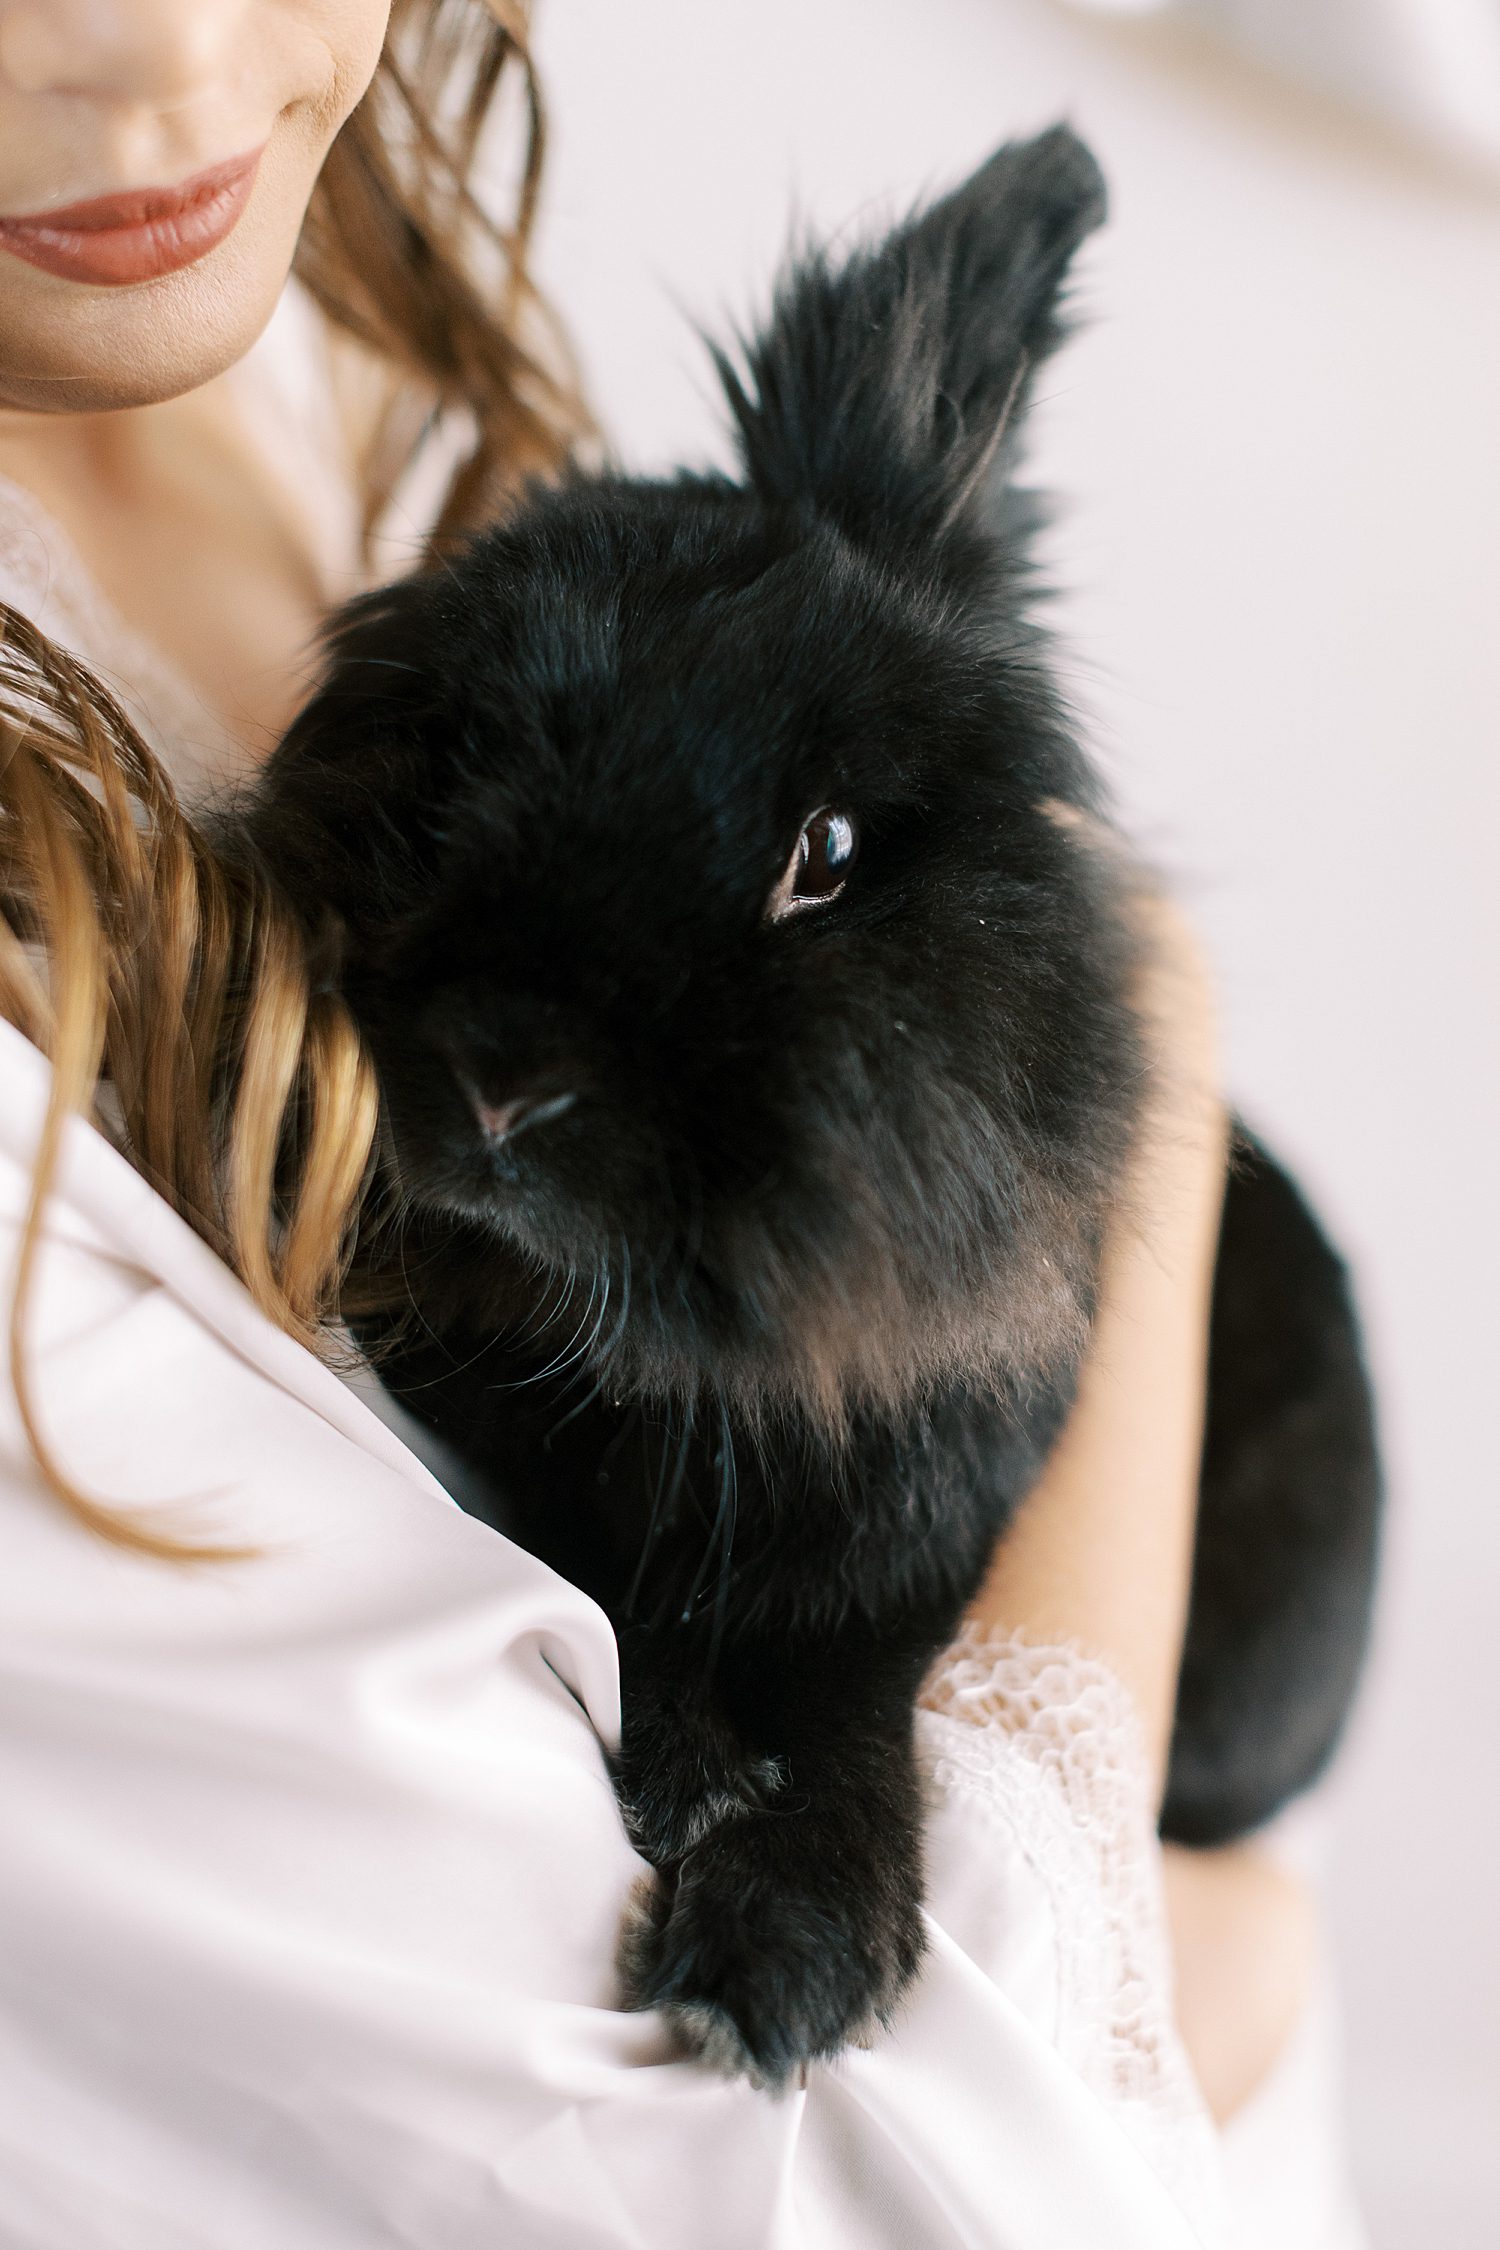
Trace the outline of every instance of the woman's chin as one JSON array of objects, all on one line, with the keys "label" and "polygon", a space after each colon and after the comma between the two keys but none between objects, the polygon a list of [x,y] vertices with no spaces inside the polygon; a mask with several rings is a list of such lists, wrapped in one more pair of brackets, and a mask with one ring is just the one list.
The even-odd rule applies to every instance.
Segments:
[{"label": "woman's chin", "polygon": [[313,174],[310,166],[304,182],[286,176],[292,168],[267,163],[244,217],[228,236],[198,261],[141,282],[101,283],[46,271],[0,248],[0,408],[55,414],[101,413],[153,405],[186,394],[224,372],[247,352],[271,317],[292,265]]}]

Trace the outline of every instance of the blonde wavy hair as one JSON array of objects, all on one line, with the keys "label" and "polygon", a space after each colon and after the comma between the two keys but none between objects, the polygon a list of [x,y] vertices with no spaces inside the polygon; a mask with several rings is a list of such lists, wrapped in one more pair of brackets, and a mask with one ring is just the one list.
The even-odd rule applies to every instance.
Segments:
[{"label": "blonde wavy hair", "polygon": [[[254,873],[225,864],[181,807],[159,762],[102,683],[16,612],[0,604],[0,1011],[50,1058],[53,1079],[19,1257],[8,1346],[12,1381],[27,1439],[58,1500],[101,1537],[129,1549],[181,1559],[231,1556],[237,1549],[188,1543],[78,1487],[57,1464],[39,1422],[25,1364],[24,1319],[66,1119],[75,1112],[103,1124],[136,1167],[235,1272],[271,1321],[325,1354],[369,1179],[377,1116],[374,1078],[351,1019],[336,997],[313,990],[293,916]],[[556,471],[587,424],[556,337],[545,325],[526,265],[545,140],[523,0],[398,0],[374,83],[331,147],[307,214],[295,268],[335,329],[359,341],[382,374],[383,406],[363,468],[366,537],[439,414],[462,415],[470,435],[432,534],[433,548],[495,511],[530,477]],[[484,130],[507,83],[516,84],[526,113],[514,215],[502,225],[476,199],[474,175]]]}]

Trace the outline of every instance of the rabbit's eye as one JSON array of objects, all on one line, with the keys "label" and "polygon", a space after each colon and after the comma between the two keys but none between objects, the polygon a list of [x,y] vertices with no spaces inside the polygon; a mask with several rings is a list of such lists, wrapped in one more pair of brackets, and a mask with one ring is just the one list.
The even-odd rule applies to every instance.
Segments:
[{"label": "rabbit's eye", "polygon": [[840,893],[857,857],[858,839],[855,824],[848,814],[826,807],[808,819],[767,907],[767,918],[774,922],[803,909],[828,903]]}]

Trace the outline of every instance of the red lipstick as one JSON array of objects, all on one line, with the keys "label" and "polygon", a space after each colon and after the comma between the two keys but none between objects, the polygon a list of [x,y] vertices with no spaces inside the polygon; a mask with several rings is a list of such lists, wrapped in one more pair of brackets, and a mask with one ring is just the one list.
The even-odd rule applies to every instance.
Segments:
[{"label": "red lipstick", "polygon": [[198,261],[225,239],[238,221],[251,194],[262,151],[258,150],[206,169],[174,187],[140,189],[84,201],[60,209],[0,218],[0,249],[60,278],[99,285],[120,286],[156,278]]}]

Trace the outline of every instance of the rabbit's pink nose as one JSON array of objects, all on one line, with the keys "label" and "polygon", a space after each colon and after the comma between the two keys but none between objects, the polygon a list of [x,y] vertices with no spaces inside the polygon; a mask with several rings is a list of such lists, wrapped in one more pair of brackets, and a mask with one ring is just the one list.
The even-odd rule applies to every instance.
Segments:
[{"label": "rabbit's pink nose", "polygon": [[527,1128],[551,1121],[565,1114],[576,1103],[577,1095],[572,1091],[549,1097],[521,1096],[496,1104],[476,1100],[476,1112],[480,1125],[488,1140],[497,1146],[512,1139]]}]

